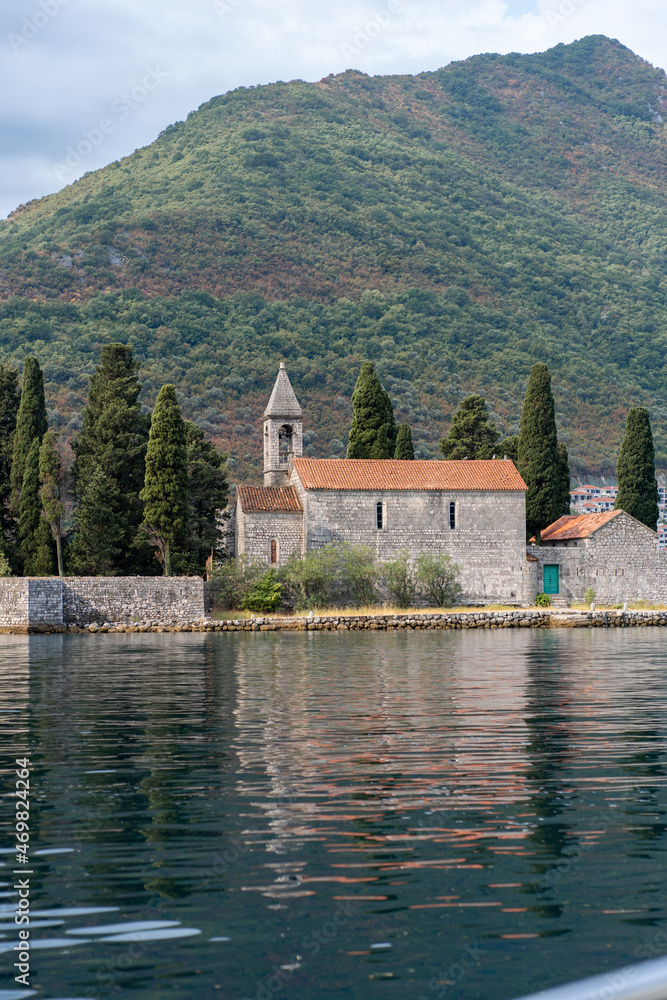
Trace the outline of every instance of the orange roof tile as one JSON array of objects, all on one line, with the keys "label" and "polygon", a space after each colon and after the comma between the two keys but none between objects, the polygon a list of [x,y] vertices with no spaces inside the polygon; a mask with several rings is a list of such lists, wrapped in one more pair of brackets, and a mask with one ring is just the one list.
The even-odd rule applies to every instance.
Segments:
[{"label": "orange roof tile", "polygon": [[541,536],[542,541],[553,541],[581,539],[586,538],[623,512],[619,509],[591,514],[569,515],[563,516],[542,531]]},{"label": "orange roof tile", "polygon": [[474,460],[466,461],[408,460],[322,459],[296,458],[293,465],[305,489],[350,490],[431,490],[454,491],[464,490],[477,491],[525,491],[527,487],[511,460]]},{"label": "orange roof tile", "polygon": [[291,487],[268,487],[238,486],[242,510],[247,513],[252,512],[301,512],[301,507],[295,489]]}]

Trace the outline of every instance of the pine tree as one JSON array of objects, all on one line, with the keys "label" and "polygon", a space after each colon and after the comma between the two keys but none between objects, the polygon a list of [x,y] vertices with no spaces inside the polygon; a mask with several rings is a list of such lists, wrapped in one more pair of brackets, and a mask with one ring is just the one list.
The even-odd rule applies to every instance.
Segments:
[{"label": "pine tree", "polygon": [[121,507],[118,485],[98,465],[88,482],[77,514],[77,529],[70,551],[68,565],[74,574],[84,576],[98,575],[109,576],[118,575],[121,552],[118,539],[123,537],[123,518],[118,512]]},{"label": "pine tree", "polygon": [[561,516],[570,514],[570,510],[571,498],[570,493],[571,487],[568,452],[565,444],[560,442],[557,445],[558,462],[557,467],[557,484],[556,507],[554,513],[554,520]]},{"label": "pine tree", "polygon": [[617,474],[619,490],[615,503],[615,509],[621,509],[656,531],[659,513],[658,508],[658,490],[655,475],[655,459],[653,439],[648,411],[641,407],[633,407],[628,412],[625,435],[620,449],[617,465]]},{"label": "pine tree", "polygon": [[553,522],[558,516],[558,459],[554,401],[551,389],[551,377],[546,364],[538,363],[532,367],[521,417],[518,447],[518,468],[528,488],[526,496],[526,519],[528,536],[535,534],[539,540],[541,530]]},{"label": "pine tree", "polygon": [[65,509],[63,501],[63,471],[60,457],[56,447],[57,437],[55,433],[49,430],[44,436],[39,451],[39,479],[41,486],[40,492],[42,508],[42,514],[48,525],[56,547],[57,567],[59,576],[63,578],[62,540]]},{"label": "pine tree", "polygon": [[39,466],[40,442],[35,438],[24,463],[24,473],[19,502],[19,542],[23,559],[23,576],[46,576],[54,573],[53,542],[48,524],[42,516],[42,505],[40,495]]},{"label": "pine tree", "polygon": [[[144,483],[146,450],[148,435],[148,418],[142,415],[138,398],[141,387],[137,377],[139,365],[134,361],[131,346],[115,343],[102,347],[100,364],[91,378],[87,406],[84,410],[82,430],[73,446],[75,457],[73,469],[76,494],[82,500],[97,469],[101,468],[109,483],[107,495],[115,503],[113,523],[117,532],[114,544],[104,546],[104,560],[107,570],[121,573],[144,572],[150,567],[136,540],[143,517],[143,507],[139,495]],[[88,564],[97,546],[96,538],[87,535],[77,514],[77,533],[75,541],[78,562]],[[109,566],[108,555],[112,548],[117,551],[117,564]]]},{"label": "pine tree", "polygon": [[397,437],[394,458],[401,460],[414,460],[415,456],[411,431],[409,424],[405,423],[398,427]]},{"label": "pine tree", "polygon": [[12,465],[10,477],[11,497],[11,506],[15,515],[19,515],[19,502],[28,455],[35,440],[38,448],[47,429],[46,407],[42,371],[36,358],[25,358],[20,401],[18,411],[12,453]]},{"label": "pine tree", "polygon": [[146,460],[145,486],[140,495],[145,504],[143,526],[154,545],[165,576],[172,576],[172,553],[184,542],[188,524],[187,488],[188,484],[185,429],[173,385],[167,384],[160,391],[152,417]]},{"label": "pine tree", "polygon": [[479,459],[488,459],[492,457],[499,435],[494,424],[490,422],[485,400],[480,395],[471,395],[462,400],[454,415],[447,435],[438,442],[444,460]]},{"label": "pine tree", "polygon": [[202,429],[190,421],[185,421],[187,469],[187,497],[189,516],[189,537],[188,546],[194,571],[199,572],[203,570],[207,559],[212,553],[218,540],[217,512],[226,507],[228,487],[226,475],[226,456],[221,455],[210,441],[206,440]]},{"label": "pine tree", "polygon": [[362,365],[352,397],[353,411],[347,454],[347,458],[361,459],[376,458],[386,459],[393,455],[396,442],[396,428],[391,400],[379,381],[372,363],[366,361]]},{"label": "pine tree", "polygon": [[18,370],[0,363],[0,528],[1,532],[0,543],[0,551],[5,557],[9,556],[15,533],[15,520],[10,511],[12,458],[14,437],[20,400],[19,379]]}]

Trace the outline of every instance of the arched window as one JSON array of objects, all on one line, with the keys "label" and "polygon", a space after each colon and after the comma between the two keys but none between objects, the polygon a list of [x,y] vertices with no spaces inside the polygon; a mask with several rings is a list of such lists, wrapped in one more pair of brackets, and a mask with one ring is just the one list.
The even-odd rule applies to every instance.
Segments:
[{"label": "arched window", "polygon": [[376,504],[376,526],[378,530],[382,530],[384,526],[383,504],[380,500]]},{"label": "arched window", "polygon": [[276,539],[272,539],[270,543],[270,563],[273,565],[277,564],[278,560],[278,544]]},{"label": "arched window", "polygon": [[456,504],[453,500],[449,505],[449,523],[450,529],[456,529]]},{"label": "arched window", "polygon": [[281,464],[287,465],[293,453],[293,429],[291,425],[284,424],[280,427],[278,433],[278,440],[279,462]]}]

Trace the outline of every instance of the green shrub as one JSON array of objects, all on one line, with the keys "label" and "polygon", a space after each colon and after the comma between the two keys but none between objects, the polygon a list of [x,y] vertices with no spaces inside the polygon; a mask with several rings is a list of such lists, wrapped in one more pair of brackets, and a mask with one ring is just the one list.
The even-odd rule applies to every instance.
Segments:
[{"label": "green shrub", "polygon": [[551,606],[551,597],[545,593],[539,592],[535,596],[534,604],[539,607],[546,607]]},{"label": "green shrub", "polygon": [[596,593],[594,589],[590,586],[585,589],[584,595],[584,599],[585,603],[592,603],[595,599]]},{"label": "green shrub", "polygon": [[335,601],[337,572],[339,559],[338,547],[332,543],[313,550],[301,555],[293,554],[281,571],[281,578],[294,593],[296,600],[295,606],[299,610],[305,610],[310,608],[330,606]]},{"label": "green shrub", "polygon": [[421,552],[416,561],[416,579],[425,598],[434,607],[452,607],[460,603],[462,596],[462,588],[458,580],[460,568],[449,555],[434,554],[429,552]]},{"label": "green shrub", "polygon": [[12,575],[12,572],[10,564],[5,554],[0,551],[0,577],[8,577]]},{"label": "green shrub", "polygon": [[224,561],[215,565],[208,584],[210,597],[215,606],[225,610],[242,608],[244,601],[258,582],[267,572],[267,565],[259,559],[251,560],[244,556]]},{"label": "green shrub", "polygon": [[303,555],[293,555],[280,573],[281,577],[294,594],[296,609],[301,610],[318,607],[323,608],[338,603],[370,604],[376,600],[376,587],[378,572],[373,551],[365,546],[354,546],[347,543],[331,543],[310,551]]},{"label": "green shrub", "polygon": [[381,567],[381,577],[390,595],[398,607],[405,608],[413,604],[415,599],[417,588],[417,583],[410,564],[410,557],[407,549],[402,549],[394,559],[385,561]]},{"label": "green shrub", "polygon": [[362,606],[373,604],[377,599],[376,587],[379,575],[374,551],[368,547],[360,545],[355,546],[345,543],[339,547],[340,559],[339,567],[340,577],[341,596],[345,597],[349,596],[358,604]]},{"label": "green shrub", "polygon": [[279,609],[283,591],[283,585],[276,580],[276,573],[274,569],[269,569],[256,583],[242,601],[240,606],[242,610],[267,613],[274,613]]}]

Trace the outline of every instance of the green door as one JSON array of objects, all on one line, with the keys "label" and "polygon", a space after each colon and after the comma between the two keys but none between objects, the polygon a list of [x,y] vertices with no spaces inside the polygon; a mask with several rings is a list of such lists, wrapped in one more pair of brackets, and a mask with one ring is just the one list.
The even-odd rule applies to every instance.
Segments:
[{"label": "green door", "polygon": [[556,595],[559,594],[559,566],[556,564],[545,564],[543,568],[543,572],[544,594]]}]

